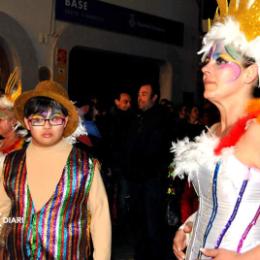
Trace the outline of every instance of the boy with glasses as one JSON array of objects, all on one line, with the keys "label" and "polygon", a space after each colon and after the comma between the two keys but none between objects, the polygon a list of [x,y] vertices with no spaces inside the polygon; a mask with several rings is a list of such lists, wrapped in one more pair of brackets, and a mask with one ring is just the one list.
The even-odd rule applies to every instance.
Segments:
[{"label": "boy with glasses", "polygon": [[111,234],[111,228],[107,198],[99,171],[99,164],[85,152],[68,142],[69,137],[75,132],[79,124],[79,119],[76,108],[69,99],[67,93],[63,87],[54,81],[43,81],[38,84],[34,90],[25,92],[15,101],[15,113],[18,120],[30,131],[32,138],[27,148],[9,155],[6,159],[4,165],[4,188],[12,203],[10,214],[11,220],[22,219],[20,223],[14,222],[6,224],[4,230],[4,246],[10,259],[88,259],[88,252],[90,248],[89,227],[94,249],[93,259],[110,260]]}]

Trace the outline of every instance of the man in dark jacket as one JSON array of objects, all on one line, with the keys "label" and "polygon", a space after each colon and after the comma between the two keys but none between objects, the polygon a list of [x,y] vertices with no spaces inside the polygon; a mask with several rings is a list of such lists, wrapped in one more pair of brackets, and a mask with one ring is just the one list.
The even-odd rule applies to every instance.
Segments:
[{"label": "man in dark jacket", "polygon": [[131,126],[127,140],[127,179],[129,180],[130,194],[132,203],[131,204],[135,234],[135,240],[136,244],[135,251],[135,260],[156,259],[164,259],[163,252],[165,252],[163,245],[164,238],[163,233],[164,216],[165,212],[164,207],[165,181],[167,177],[167,170],[169,163],[170,137],[171,132],[168,112],[162,107],[158,105],[159,93],[155,85],[148,83],[140,86],[138,94],[138,106],[139,110],[137,115]]},{"label": "man in dark jacket", "polygon": [[126,222],[128,210],[127,209],[127,201],[129,196],[128,191],[128,187],[127,182],[125,178],[125,152],[127,133],[130,125],[133,118],[133,114],[131,108],[131,96],[126,90],[122,89],[118,91],[118,92],[114,100],[114,105],[110,111],[107,117],[106,145],[106,164],[110,172],[110,185],[108,185],[108,191],[110,202],[111,213],[113,222],[118,224],[120,229],[125,228],[127,224]]}]

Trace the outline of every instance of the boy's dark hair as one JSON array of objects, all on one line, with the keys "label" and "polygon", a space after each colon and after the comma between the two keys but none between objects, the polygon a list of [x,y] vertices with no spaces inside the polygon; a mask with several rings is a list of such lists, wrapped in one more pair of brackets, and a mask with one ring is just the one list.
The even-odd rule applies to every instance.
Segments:
[{"label": "boy's dark hair", "polygon": [[59,103],[52,99],[47,97],[34,97],[30,99],[29,99],[27,103],[25,104],[24,109],[24,116],[28,118],[30,115],[39,113],[40,114],[44,112],[48,109],[50,108],[54,110],[61,110],[64,116],[66,116],[68,115],[68,111]]}]

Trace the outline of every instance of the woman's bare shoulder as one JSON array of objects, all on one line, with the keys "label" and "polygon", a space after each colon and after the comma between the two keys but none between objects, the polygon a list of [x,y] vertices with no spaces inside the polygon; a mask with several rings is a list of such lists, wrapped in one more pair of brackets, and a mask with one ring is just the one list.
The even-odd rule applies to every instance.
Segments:
[{"label": "woman's bare shoulder", "polygon": [[241,136],[235,147],[235,153],[238,158],[243,162],[248,165],[252,167],[260,168],[260,123],[255,120],[253,120],[248,123],[245,133]]}]

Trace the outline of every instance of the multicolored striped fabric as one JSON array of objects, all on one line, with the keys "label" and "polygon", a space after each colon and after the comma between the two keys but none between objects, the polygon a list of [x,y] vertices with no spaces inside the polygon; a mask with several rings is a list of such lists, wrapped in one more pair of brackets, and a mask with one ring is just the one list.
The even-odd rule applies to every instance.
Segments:
[{"label": "multicolored striped fabric", "polygon": [[7,247],[10,259],[88,259],[87,248],[88,239],[87,228],[87,203],[88,195],[94,172],[94,163],[85,152],[75,147],[73,147],[66,164],[61,177],[57,185],[54,193],[40,211],[36,212],[32,200],[26,178],[25,149],[16,152],[7,156],[4,166],[5,188],[12,201],[12,207],[10,217],[15,220],[22,217],[22,223],[12,223],[8,224],[8,234]]}]

